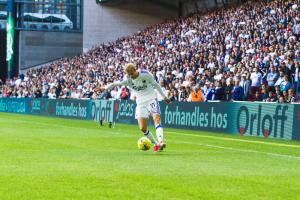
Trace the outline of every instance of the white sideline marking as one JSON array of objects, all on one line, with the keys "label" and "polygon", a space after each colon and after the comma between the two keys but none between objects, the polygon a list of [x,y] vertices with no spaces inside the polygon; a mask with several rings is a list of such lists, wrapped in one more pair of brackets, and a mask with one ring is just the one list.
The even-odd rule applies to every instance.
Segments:
[{"label": "white sideline marking", "polygon": [[178,132],[166,131],[164,132],[166,132],[179,135],[189,136],[196,137],[207,138],[219,140],[231,141],[235,141],[249,143],[262,144],[274,146],[290,147],[295,148],[300,148],[300,145],[285,144],[270,142],[259,141],[247,140],[240,139],[236,138],[237,139],[231,138],[222,137],[214,136],[205,135],[195,134],[187,134]]},{"label": "white sideline marking", "polygon": [[220,146],[216,145],[203,144],[199,143],[188,142],[180,141],[182,142],[172,141],[175,143],[189,144],[194,145],[207,147],[211,148],[215,148],[228,150],[241,152],[252,153],[262,154],[270,156],[279,157],[288,158],[299,159],[300,161],[300,157],[299,156],[295,156],[283,154],[272,153],[264,152],[253,150],[240,149],[236,148]]}]

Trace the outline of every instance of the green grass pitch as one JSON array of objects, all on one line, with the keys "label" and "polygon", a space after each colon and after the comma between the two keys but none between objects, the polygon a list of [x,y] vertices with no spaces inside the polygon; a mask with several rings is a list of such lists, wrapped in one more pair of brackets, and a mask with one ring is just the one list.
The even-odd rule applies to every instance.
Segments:
[{"label": "green grass pitch", "polygon": [[95,122],[30,116],[0,113],[0,200],[7,200],[82,200],[109,200],[113,199],[144,200],[180,200],[209,199],[224,200],[261,200],[265,199],[276,200],[293,200],[300,199],[300,142],[280,141],[268,139],[192,131],[169,129],[165,128],[165,138],[168,145],[165,152],[153,153],[152,150],[144,152],[137,149],[137,141],[142,135],[136,126],[117,124],[116,128],[100,127]]}]

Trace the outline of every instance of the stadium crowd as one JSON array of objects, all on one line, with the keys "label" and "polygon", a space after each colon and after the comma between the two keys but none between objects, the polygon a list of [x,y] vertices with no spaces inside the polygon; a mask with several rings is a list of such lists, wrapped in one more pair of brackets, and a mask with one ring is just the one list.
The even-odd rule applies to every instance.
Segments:
[{"label": "stadium crowd", "polygon": [[204,101],[208,100],[237,101],[293,102],[299,100],[300,58],[300,14],[299,1],[293,0],[277,0],[267,3],[260,1],[253,1],[230,8],[214,10],[203,15],[195,14],[188,17],[169,21],[149,27],[131,36],[122,38],[114,42],[97,47],[84,54],[71,58],[63,58],[46,67],[30,70],[11,80],[1,83],[1,96],[6,97],[63,98],[104,98],[127,99],[133,96],[128,89],[124,87],[100,94],[94,91],[96,87],[124,79],[123,67],[130,62],[134,63],[141,69],[147,69],[153,74],[167,95],[174,101]]}]

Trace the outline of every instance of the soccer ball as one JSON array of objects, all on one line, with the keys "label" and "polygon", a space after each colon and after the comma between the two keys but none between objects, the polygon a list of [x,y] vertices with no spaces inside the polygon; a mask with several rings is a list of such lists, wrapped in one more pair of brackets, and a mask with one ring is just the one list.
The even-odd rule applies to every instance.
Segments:
[{"label": "soccer ball", "polygon": [[147,137],[143,137],[139,139],[137,145],[138,143],[138,148],[141,150],[145,151],[150,149],[151,147],[151,142]]}]

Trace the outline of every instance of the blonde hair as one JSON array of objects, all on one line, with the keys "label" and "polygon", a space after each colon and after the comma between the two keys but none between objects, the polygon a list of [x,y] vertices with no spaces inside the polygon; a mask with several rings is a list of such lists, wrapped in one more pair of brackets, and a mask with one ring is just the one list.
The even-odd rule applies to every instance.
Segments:
[{"label": "blonde hair", "polygon": [[132,69],[136,69],[136,68],[135,64],[131,63],[129,63],[125,65],[125,71]]}]

